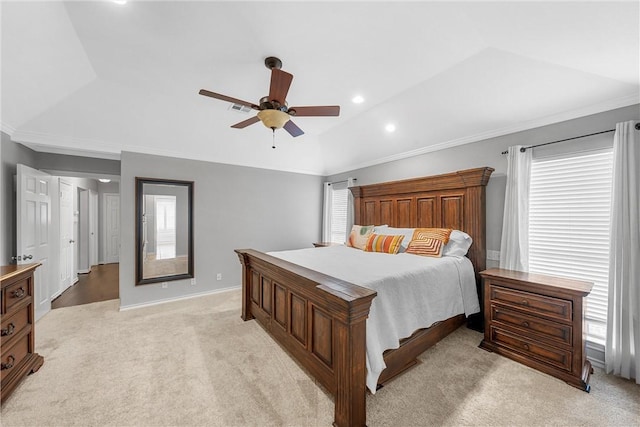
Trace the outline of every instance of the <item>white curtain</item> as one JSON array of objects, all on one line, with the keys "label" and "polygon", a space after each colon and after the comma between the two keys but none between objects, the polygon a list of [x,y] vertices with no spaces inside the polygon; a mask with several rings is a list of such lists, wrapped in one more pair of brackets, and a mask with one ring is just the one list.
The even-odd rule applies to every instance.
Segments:
[{"label": "white curtain", "polygon": [[331,242],[331,214],[332,210],[331,206],[332,196],[331,190],[332,191],[330,182],[325,182],[324,185],[323,213],[322,218],[322,242]]},{"label": "white curtain", "polygon": [[640,132],[637,128],[639,121],[630,121],[617,124],[614,139],[614,158],[611,219],[610,260],[606,349],[605,354],[606,371],[628,379],[635,378],[635,383],[640,384],[640,231],[639,227],[640,217],[639,201],[640,193]]},{"label": "white curtain", "polygon": [[347,189],[348,194],[347,207],[346,233],[347,237],[348,236],[354,223],[354,200],[352,192],[348,189],[354,186],[355,179],[350,177],[347,180]]},{"label": "white curtain", "polygon": [[531,161],[532,157],[531,149],[521,152],[521,146],[513,146],[508,148],[507,161],[507,178],[500,255],[500,268],[521,271],[528,271],[528,258],[529,246],[528,242],[529,224],[529,196]]}]

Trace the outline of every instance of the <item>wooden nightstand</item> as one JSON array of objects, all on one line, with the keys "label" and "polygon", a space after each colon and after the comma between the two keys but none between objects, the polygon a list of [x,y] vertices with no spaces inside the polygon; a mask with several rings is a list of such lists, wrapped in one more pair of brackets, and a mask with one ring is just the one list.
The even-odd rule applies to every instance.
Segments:
[{"label": "wooden nightstand", "polygon": [[497,353],[563,380],[569,384],[588,392],[590,388],[588,383],[590,375],[593,371],[590,362],[586,360],[583,333],[583,300],[591,291],[593,284],[588,282],[522,272],[499,269],[489,269],[480,273],[483,279],[484,289],[484,338],[480,345],[483,349]]},{"label": "wooden nightstand", "polygon": [[314,247],[326,247],[330,246],[339,245],[338,243],[330,242],[315,242],[313,243]]},{"label": "wooden nightstand", "polygon": [[4,266],[0,267],[1,300],[0,307],[0,317],[1,329],[0,333],[1,357],[1,401],[4,402],[26,375],[38,371],[44,361],[43,357],[35,352],[34,283],[34,271],[41,263]]}]

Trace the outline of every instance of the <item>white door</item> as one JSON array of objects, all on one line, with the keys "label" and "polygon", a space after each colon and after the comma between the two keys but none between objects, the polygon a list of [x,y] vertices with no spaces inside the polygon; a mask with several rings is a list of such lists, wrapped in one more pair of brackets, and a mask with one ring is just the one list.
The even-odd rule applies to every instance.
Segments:
[{"label": "white door", "polygon": [[98,264],[98,193],[90,189],[89,194],[89,266],[91,267]]},{"label": "white door", "polygon": [[104,193],[104,201],[105,245],[105,263],[114,263],[119,262],[119,251],[120,243],[119,239],[120,235],[119,227],[120,209],[120,195],[112,193]]},{"label": "white door", "polygon": [[51,310],[51,303],[49,290],[51,281],[51,266],[49,262],[52,248],[50,244],[51,224],[51,176],[39,171],[18,163],[17,168],[17,195],[16,212],[17,228],[16,233],[18,264],[25,264],[37,262],[43,264],[34,271],[34,288],[35,316],[37,320]]},{"label": "white door", "polygon": [[60,294],[73,284],[74,260],[74,253],[73,226],[74,222],[73,209],[73,185],[61,179],[59,180],[60,202]]}]

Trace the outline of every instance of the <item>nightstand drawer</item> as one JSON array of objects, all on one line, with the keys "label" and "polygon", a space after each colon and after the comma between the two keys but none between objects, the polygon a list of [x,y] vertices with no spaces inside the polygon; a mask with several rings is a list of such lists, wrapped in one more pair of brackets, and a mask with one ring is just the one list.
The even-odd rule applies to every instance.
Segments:
[{"label": "nightstand drawer", "polygon": [[6,287],[3,291],[3,299],[6,305],[5,309],[5,313],[9,312],[13,306],[18,304],[23,301],[30,299],[31,293],[28,279],[18,280],[17,282]]},{"label": "nightstand drawer", "polygon": [[572,367],[572,353],[571,351],[544,345],[526,338],[492,326],[491,329],[491,338],[495,343],[512,350],[523,354],[526,356],[570,372]]},{"label": "nightstand drawer", "polygon": [[492,285],[490,291],[490,300],[510,304],[533,313],[568,321],[572,321],[572,301],[551,297],[505,288],[500,286]]},{"label": "nightstand drawer", "polygon": [[11,347],[2,349],[1,364],[1,380],[2,380],[17,368],[29,352],[29,346],[30,334],[26,334],[14,343]]},{"label": "nightstand drawer", "polygon": [[27,305],[22,308],[9,315],[2,316],[0,331],[0,344],[3,350],[8,342],[17,335],[21,331],[30,324],[30,314],[31,306]]},{"label": "nightstand drawer", "polygon": [[495,321],[512,326],[524,329],[526,331],[535,333],[545,338],[568,345],[572,345],[572,328],[570,325],[559,323],[528,315],[516,310],[511,309],[501,305],[496,305],[492,304],[491,309],[491,321]]}]

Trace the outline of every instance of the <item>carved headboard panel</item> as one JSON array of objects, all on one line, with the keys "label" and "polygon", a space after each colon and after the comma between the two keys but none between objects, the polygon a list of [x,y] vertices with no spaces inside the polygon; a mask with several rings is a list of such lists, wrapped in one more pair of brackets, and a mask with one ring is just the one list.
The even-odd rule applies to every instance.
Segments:
[{"label": "carved headboard panel", "polygon": [[356,224],[365,225],[376,225],[387,224],[393,227],[413,228],[422,227],[437,227],[459,229],[473,237],[473,243],[467,255],[474,266],[478,283],[480,271],[486,268],[486,213],[485,190],[490,176],[494,169],[489,167],[483,167],[427,177],[354,187],[350,188],[354,197],[354,215]]}]

